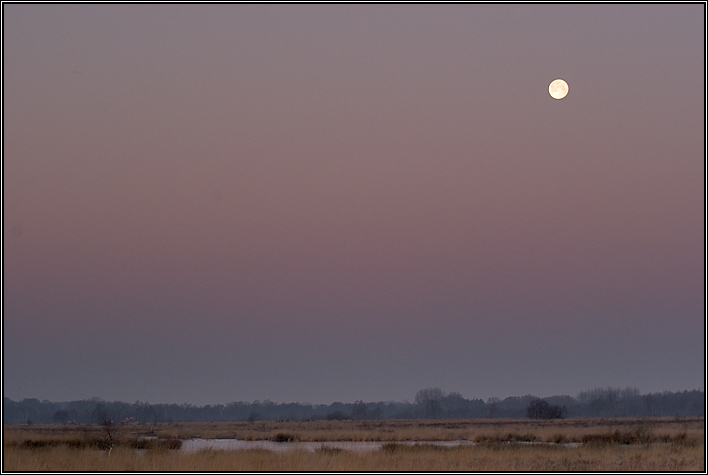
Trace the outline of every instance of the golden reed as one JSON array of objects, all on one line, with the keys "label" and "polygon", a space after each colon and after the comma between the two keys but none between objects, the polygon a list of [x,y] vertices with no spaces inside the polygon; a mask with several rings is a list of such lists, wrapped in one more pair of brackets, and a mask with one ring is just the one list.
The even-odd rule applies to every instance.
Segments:
[{"label": "golden reed", "polygon": [[[128,424],[116,427],[115,446],[108,451],[100,443],[103,436],[100,426],[4,426],[3,469],[7,471],[370,471],[636,471],[704,471],[704,418],[678,419],[623,419],[570,419],[554,421],[500,420],[416,421],[336,421],[229,423]],[[361,440],[394,442],[372,452],[323,449],[314,451],[292,450],[278,453],[262,450],[203,451],[192,453],[175,450],[180,439],[196,437],[227,437],[251,440],[273,439],[285,435],[295,441],[322,441]],[[448,448],[426,445],[424,441],[456,439],[475,441],[475,445]],[[419,446],[396,445],[395,441],[422,441]],[[164,443],[145,444],[156,437]]]}]

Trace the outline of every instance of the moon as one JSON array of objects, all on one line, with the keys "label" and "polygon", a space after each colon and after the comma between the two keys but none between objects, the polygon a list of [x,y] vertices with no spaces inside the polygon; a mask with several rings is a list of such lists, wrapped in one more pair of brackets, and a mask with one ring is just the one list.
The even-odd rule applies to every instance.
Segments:
[{"label": "moon", "polygon": [[549,94],[555,99],[559,100],[564,98],[568,94],[569,88],[567,82],[562,79],[555,79],[550,83],[549,88]]}]

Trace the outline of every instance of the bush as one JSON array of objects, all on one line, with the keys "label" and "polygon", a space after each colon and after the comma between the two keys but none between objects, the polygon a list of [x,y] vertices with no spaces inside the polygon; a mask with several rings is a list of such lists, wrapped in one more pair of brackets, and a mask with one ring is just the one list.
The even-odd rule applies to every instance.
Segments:
[{"label": "bush", "polygon": [[269,440],[276,442],[291,442],[295,440],[295,438],[293,435],[285,433],[279,433]]}]

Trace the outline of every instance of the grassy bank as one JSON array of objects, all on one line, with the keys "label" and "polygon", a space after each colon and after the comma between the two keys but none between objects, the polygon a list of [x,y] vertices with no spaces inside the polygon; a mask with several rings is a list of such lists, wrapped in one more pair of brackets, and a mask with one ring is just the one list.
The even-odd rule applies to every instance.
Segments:
[{"label": "grassy bank", "polygon": [[[675,471],[679,470],[704,471],[704,423],[702,419],[573,419],[553,421],[501,420],[417,421],[338,421],[165,424],[128,424],[115,427],[111,436],[112,447],[108,451],[106,427],[98,426],[5,426],[4,431],[4,470],[13,471],[252,471],[437,471],[560,470],[619,471],[632,470]],[[297,450],[276,453],[263,450],[204,451],[188,453],[178,451],[179,440],[193,437],[212,438],[232,437],[247,440],[352,441],[389,441],[379,451],[361,452],[325,448],[312,452]],[[425,445],[424,441],[457,439],[473,441],[478,445],[453,447]],[[422,441],[419,445],[410,446],[398,445],[396,441]]]},{"label": "grassy bank", "polygon": [[597,445],[569,448],[562,446],[516,445],[485,445],[449,448],[433,447],[400,446],[394,450],[385,448],[369,453],[361,453],[328,449],[313,452],[297,451],[277,453],[261,450],[217,451],[204,451],[193,453],[165,450],[152,450],[141,453],[120,447],[111,451],[79,450],[66,447],[54,447],[28,450],[18,447],[5,448],[3,469],[7,471],[456,471],[532,471],[577,471],[704,471],[704,448],[700,445]]}]

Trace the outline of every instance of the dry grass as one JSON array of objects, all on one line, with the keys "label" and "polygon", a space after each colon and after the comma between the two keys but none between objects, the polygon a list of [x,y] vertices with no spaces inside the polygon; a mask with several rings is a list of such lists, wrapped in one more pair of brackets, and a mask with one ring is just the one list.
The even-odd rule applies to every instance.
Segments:
[{"label": "dry grass", "polygon": [[704,448],[700,446],[681,446],[666,444],[625,446],[615,445],[569,448],[561,446],[527,445],[470,446],[453,448],[404,446],[391,450],[383,449],[369,453],[329,450],[310,452],[300,450],[278,453],[260,450],[216,451],[210,450],[193,453],[159,450],[138,453],[134,450],[119,448],[112,451],[80,450],[62,447],[29,450],[16,447],[5,448],[3,469],[7,471],[520,471],[682,471],[704,471]]},{"label": "dry grass", "polygon": [[[58,426],[26,427],[8,426],[4,428],[4,450],[3,469],[9,471],[398,471],[662,471],[705,471],[704,419],[572,419],[555,421],[501,420],[425,421],[336,421],[127,425],[118,427],[115,446],[111,451],[73,446],[70,441],[93,440],[102,436],[101,427],[62,427]],[[145,436],[177,438],[236,438],[248,440],[274,439],[277,435],[302,441],[392,441],[379,450],[371,452],[357,452],[337,449],[293,450],[277,453],[264,450],[203,451],[190,453],[167,449],[164,445],[156,445],[145,450],[134,450],[133,441],[145,440]],[[397,445],[396,441],[457,440],[477,441],[477,445],[448,448],[423,444],[411,446]],[[516,443],[512,441],[544,442],[540,444]],[[563,445],[571,442],[580,443],[576,446]]]},{"label": "dry grass", "polygon": [[[119,436],[136,438],[147,436],[169,439],[212,438],[233,438],[243,440],[272,440],[280,434],[286,434],[298,441],[442,441],[447,440],[494,441],[511,440],[509,436],[544,442],[584,442],[583,438],[595,434],[603,434],[615,432],[639,431],[650,436],[656,441],[664,441],[685,435],[687,439],[702,438],[704,431],[704,418],[588,418],[545,421],[522,419],[513,420],[497,419],[346,421],[234,422],[190,423],[124,424],[116,426],[116,432]],[[69,426],[47,425],[43,426],[4,426],[4,438],[8,440],[87,436],[100,437],[104,430],[101,426]],[[530,434],[534,439],[527,439]]]}]

